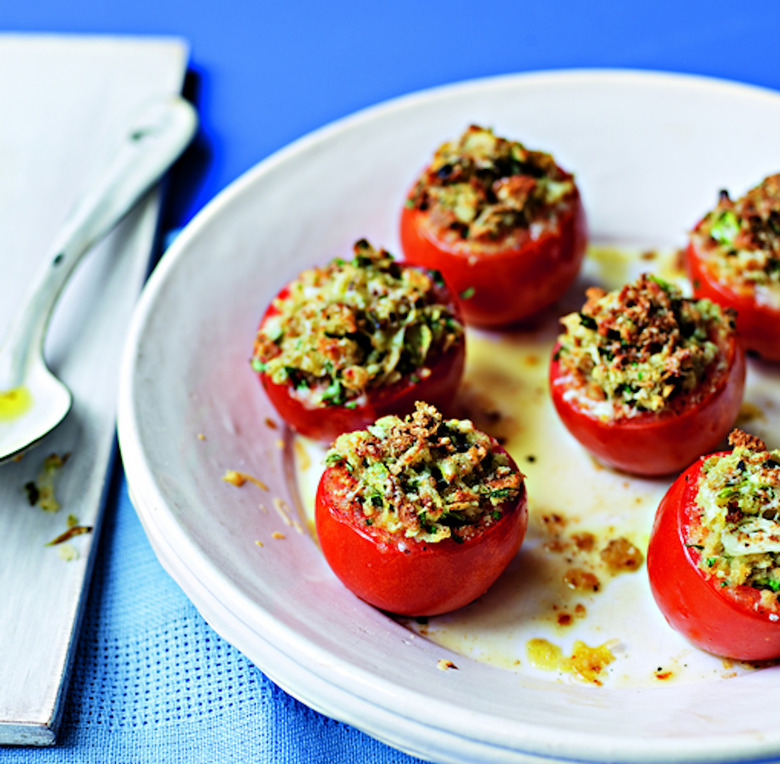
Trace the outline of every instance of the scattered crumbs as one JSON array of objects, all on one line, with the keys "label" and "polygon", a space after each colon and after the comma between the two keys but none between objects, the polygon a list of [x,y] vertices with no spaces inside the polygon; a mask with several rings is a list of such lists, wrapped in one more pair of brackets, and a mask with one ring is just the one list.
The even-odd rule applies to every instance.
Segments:
[{"label": "scattered crumbs", "polygon": [[255,540],[255,545],[261,548],[264,546],[262,541],[258,540]]},{"label": "scattered crumbs", "polygon": [[285,444],[284,440],[280,438],[276,440],[276,447],[280,450],[284,450],[285,446]]},{"label": "scattered crumbs", "polygon": [[62,455],[52,453],[45,458],[43,468],[48,471],[55,471],[64,466],[70,456],[70,453],[66,453]]},{"label": "scattered crumbs", "polygon": [[644,561],[644,557],[641,551],[624,537],[619,537],[610,540],[600,553],[600,558],[604,562],[611,573],[616,574],[623,572],[632,572],[638,570]]},{"label": "scattered crumbs", "polygon": [[571,523],[577,521],[559,512],[549,511],[536,516],[535,520],[543,536],[543,548],[549,553],[561,556],[561,561],[566,567],[559,573],[563,587],[559,594],[560,603],[553,606],[553,623],[560,627],[570,626],[575,619],[584,616],[584,606],[581,613],[571,613],[572,604],[567,604],[572,592],[578,594],[593,595],[603,590],[604,582],[619,575],[636,572],[642,568],[645,559],[642,551],[628,539],[615,533],[615,528],[610,527],[597,535],[591,531],[570,529]]},{"label": "scattered crumbs", "polygon": [[641,259],[647,261],[653,260],[657,258],[658,254],[656,251],[652,250],[641,252],[640,257]]},{"label": "scattered crumbs", "polygon": [[276,496],[273,500],[274,507],[285,523],[290,526],[292,525],[292,520],[289,514],[289,506],[284,500]]},{"label": "scattered crumbs", "polygon": [[243,474],[233,470],[227,470],[223,476],[222,480],[238,487],[242,486],[246,479]]},{"label": "scattered crumbs", "polygon": [[31,506],[35,506],[37,503],[40,495],[37,484],[33,481],[29,481],[23,486],[27,494],[28,501]]},{"label": "scattered crumbs", "polygon": [[272,538],[277,539],[284,539],[286,538],[284,534],[280,532],[276,531],[272,533]]},{"label": "scattered crumbs", "polygon": [[[579,551],[588,552],[592,551],[596,543],[596,538],[593,533],[585,531],[586,532],[574,533],[571,538],[574,545]],[[603,550],[602,552],[602,559],[603,557]]]},{"label": "scattered crumbs", "polygon": [[204,441],[206,440],[206,436],[202,433],[198,433],[197,437],[200,441]]},{"label": "scattered crumbs", "polygon": [[36,480],[27,482],[24,486],[30,506],[40,506],[45,512],[56,512],[60,509],[60,505],[55,496],[54,487],[55,479],[71,454],[60,455],[56,454],[51,454],[45,458],[41,471]]},{"label": "scattered crumbs", "polygon": [[674,675],[673,671],[666,669],[662,667],[658,667],[654,673],[655,678],[659,680],[664,681],[672,678]]},{"label": "scattered crumbs", "polygon": [[238,487],[244,485],[244,483],[249,482],[253,483],[266,492],[268,490],[267,485],[262,481],[246,473],[233,470],[226,470],[225,474],[223,475],[222,480]]},{"label": "scattered crumbs", "polygon": [[554,512],[542,514],[540,519],[544,532],[549,535],[556,536],[560,535],[564,530],[567,524],[566,518],[561,514]]},{"label": "scattered crumbs", "polygon": [[599,686],[603,685],[602,676],[608,666],[616,659],[610,648],[616,643],[612,641],[595,647],[591,647],[579,640],[575,642],[570,656],[564,656],[562,648],[543,638],[534,638],[528,641],[526,647],[528,658],[532,665],[538,669],[549,671],[560,671],[569,673],[581,681]]},{"label": "scattered crumbs", "polygon": [[74,525],[69,527],[66,531],[62,533],[46,544],[46,546],[53,546],[62,544],[77,536],[89,533],[93,530],[92,526],[86,526]]},{"label": "scattered crumbs", "polygon": [[584,591],[597,592],[601,589],[601,584],[597,576],[591,572],[580,568],[571,568],[563,575],[563,583],[570,589],[577,591]]},{"label": "scattered crumbs", "polygon": [[556,622],[558,626],[563,627],[571,626],[576,620],[584,618],[587,612],[585,606],[581,603],[577,603],[572,610],[568,608],[561,610],[558,605],[553,605],[553,609],[556,613]]},{"label": "scattered crumbs", "polygon": [[288,504],[283,498],[275,497],[273,501],[274,506],[277,512],[285,523],[287,525],[301,534],[305,533],[303,526],[294,518],[293,513]]},{"label": "scattered crumbs", "polygon": [[277,423],[270,417],[266,417],[264,421],[265,421],[266,426],[270,429],[276,430],[278,427]]},{"label": "scattered crumbs", "polygon": [[723,668],[724,673],[720,675],[722,679],[733,679],[738,673],[734,670],[734,661],[729,658],[722,658],[721,661]]},{"label": "scattered crumbs", "polygon": [[66,528],[72,528],[78,525],[78,519],[75,514],[69,513],[66,519]]},{"label": "scattered crumbs", "polygon": [[437,662],[437,667],[439,670],[446,671],[451,669],[458,670],[458,668],[451,660],[445,659],[439,659]]},{"label": "scattered crumbs", "polygon": [[58,554],[61,559],[66,562],[77,560],[80,556],[78,550],[71,543],[64,543],[58,547]]}]

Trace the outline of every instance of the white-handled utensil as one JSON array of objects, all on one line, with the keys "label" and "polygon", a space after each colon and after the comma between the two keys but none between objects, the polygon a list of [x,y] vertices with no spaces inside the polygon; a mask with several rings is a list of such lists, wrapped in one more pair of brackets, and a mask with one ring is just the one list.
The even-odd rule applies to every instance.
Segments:
[{"label": "white-handled utensil", "polygon": [[99,180],[80,201],[65,222],[29,291],[15,322],[0,349],[0,462],[16,457],[58,425],[70,410],[72,399],[69,389],[48,370],[43,355],[43,344],[53,308],[66,282],[85,253],[106,236],[173,163],[192,139],[197,126],[197,117],[192,106],[180,97],[172,96],[149,103],[132,119],[121,145]]}]

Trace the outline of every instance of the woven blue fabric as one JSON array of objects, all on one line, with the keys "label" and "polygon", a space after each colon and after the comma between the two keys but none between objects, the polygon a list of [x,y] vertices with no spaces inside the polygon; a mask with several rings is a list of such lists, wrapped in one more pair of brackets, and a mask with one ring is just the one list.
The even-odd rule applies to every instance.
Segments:
[{"label": "woven blue fabric", "polygon": [[122,473],[116,475],[109,500],[58,743],[53,748],[0,748],[2,764],[60,763],[135,764],[249,762],[257,764],[374,762],[378,764],[415,764],[418,760],[387,747],[355,729],[322,716],[284,693],[247,659],[212,630],[156,560],[128,497]]}]

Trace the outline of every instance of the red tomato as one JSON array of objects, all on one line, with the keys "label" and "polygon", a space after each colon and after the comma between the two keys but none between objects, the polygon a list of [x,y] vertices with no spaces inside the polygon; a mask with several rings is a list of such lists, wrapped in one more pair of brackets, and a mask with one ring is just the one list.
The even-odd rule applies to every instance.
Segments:
[{"label": "red tomato", "polygon": [[578,276],[587,244],[586,219],[581,199],[578,192],[554,229],[546,230],[536,239],[529,234],[520,245],[509,249],[483,248],[476,243],[464,241],[453,246],[437,236],[427,221],[425,212],[405,207],[402,211],[400,225],[400,240],[405,259],[413,263],[440,270],[452,289],[463,298],[462,309],[467,322],[487,327],[506,325],[527,319],[560,298]]},{"label": "red tomato", "polygon": [[349,491],[354,481],[344,466],[336,465],[326,469],[319,484],[316,499],[316,529],[323,554],[337,577],[356,595],[377,608],[404,616],[429,616],[444,613],[465,606],[486,592],[504,570],[519,550],[527,528],[528,516],[527,496],[524,485],[519,498],[502,506],[502,518],[488,525],[476,527],[473,533],[459,542],[451,538],[433,543],[418,540],[392,537],[386,532],[364,524],[350,505]]},{"label": "red tomato", "polygon": [[686,250],[686,261],[688,274],[696,297],[704,297],[723,306],[731,306],[737,310],[737,324],[744,346],[770,361],[780,361],[780,308],[756,302],[754,291],[748,288],[741,289],[735,285],[729,284],[720,280],[692,241]]},{"label": "red tomato", "polygon": [[[292,383],[275,384],[263,371],[258,372],[258,376],[271,402],[282,419],[300,434],[322,442],[330,442],[342,433],[363,428],[385,414],[404,414],[413,409],[415,401],[423,400],[445,410],[454,397],[462,378],[465,361],[465,333],[446,352],[432,355],[424,368],[404,377],[394,384],[369,389],[357,405],[313,405],[304,392],[297,391]],[[459,305],[445,286],[437,286],[437,298],[461,321]],[[260,322],[261,327],[268,317],[279,312],[272,301]],[[283,298],[288,291],[287,286],[279,292],[278,297]]]},{"label": "red tomato", "polygon": [[747,661],[762,661],[780,657],[780,623],[775,616],[757,607],[759,591],[749,586],[722,587],[720,581],[698,567],[700,554],[698,549],[688,545],[689,531],[699,520],[695,500],[703,459],[698,459],[676,479],[659,505],[652,530],[647,557],[647,566],[651,590],[657,604],[669,624],[697,647],[720,656]]},{"label": "red tomato", "polygon": [[679,471],[699,456],[715,448],[732,428],[742,401],[745,381],[745,361],[744,352],[738,340],[733,335],[727,351],[727,366],[726,370],[712,372],[704,384],[711,384],[710,392],[703,396],[694,394],[679,398],[675,406],[659,413],[647,412],[623,419],[603,419],[582,408],[574,396],[565,396],[571,388],[557,359],[557,344],[551,360],[549,378],[552,400],[564,425],[582,445],[602,462],[617,469],[642,476],[659,476]]}]

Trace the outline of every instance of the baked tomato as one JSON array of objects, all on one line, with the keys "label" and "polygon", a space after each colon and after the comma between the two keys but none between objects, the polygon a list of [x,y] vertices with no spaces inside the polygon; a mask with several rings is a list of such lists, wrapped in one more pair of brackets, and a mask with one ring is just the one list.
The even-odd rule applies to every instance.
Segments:
[{"label": "baked tomato", "polygon": [[614,468],[638,475],[655,476],[678,472],[702,454],[715,449],[734,424],[742,399],[745,381],[745,359],[731,313],[708,301],[683,298],[678,288],[646,274],[621,289],[608,293],[598,287],[587,290],[588,299],[581,311],[561,318],[566,331],[560,335],[551,359],[549,377],[552,400],[561,420],[573,436],[600,461]]},{"label": "baked tomato", "polygon": [[768,452],[763,442],[736,430],[730,439],[733,449],[700,458],[679,476],[660,503],[655,519],[648,548],[647,566],[651,590],[660,609],[669,624],[697,647],[720,656],[747,661],[760,661],[780,658],[780,521],[780,451]]},{"label": "baked tomato", "polygon": [[416,400],[425,399],[445,408],[453,397],[462,377],[465,358],[465,332],[458,304],[438,273],[395,261],[391,255],[362,241],[356,243],[352,261],[334,260],[326,267],[307,270],[281,290],[264,314],[255,339],[252,364],[278,414],[298,433],[327,443],[343,432],[363,428],[383,414],[411,412]]},{"label": "baked tomato", "polygon": [[463,298],[463,313],[468,323],[490,327],[505,325],[525,320],[553,303],[567,290],[579,273],[587,243],[586,220],[581,197],[572,175],[560,168],[550,154],[526,149],[522,144],[495,136],[492,131],[472,125],[457,142],[444,143],[437,151],[431,163],[410,190],[400,219],[400,239],[405,260],[442,271],[452,289]]},{"label": "baked tomato", "polygon": [[404,616],[429,616],[455,610],[483,595],[517,554],[527,529],[528,513],[524,478],[513,460],[493,438],[475,429],[469,420],[445,420],[435,407],[418,402],[415,411],[403,419],[392,415],[380,419],[365,430],[341,435],[330,449],[316,496],[316,528],[322,552],[337,577],[357,596],[380,609]]},{"label": "baked tomato", "polygon": [[726,191],[722,191],[716,207],[705,215],[690,234],[686,255],[687,270],[695,294],[736,310],[738,327],[745,347],[770,361],[780,361],[780,174],[767,178],[737,201],[732,201]]}]

